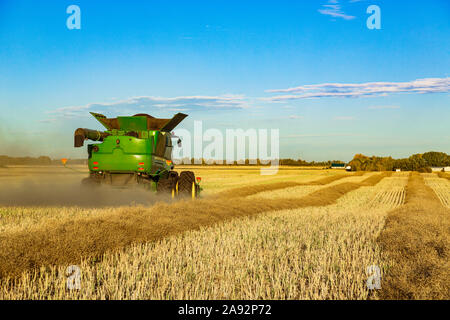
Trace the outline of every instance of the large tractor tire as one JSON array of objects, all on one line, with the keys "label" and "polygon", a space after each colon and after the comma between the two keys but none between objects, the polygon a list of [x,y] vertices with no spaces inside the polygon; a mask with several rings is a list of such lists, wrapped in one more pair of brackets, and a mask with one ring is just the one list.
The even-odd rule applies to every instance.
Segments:
[{"label": "large tractor tire", "polygon": [[170,171],[168,177],[166,178],[160,178],[160,179],[157,184],[157,192],[159,193],[166,194],[170,194],[175,191],[177,180],[178,182],[178,173],[174,171]]},{"label": "large tractor tire", "polygon": [[198,188],[195,182],[195,174],[191,171],[182,171],[180,174],[178,181],[178,195],[182,196],[197,197],[198,193]]}]

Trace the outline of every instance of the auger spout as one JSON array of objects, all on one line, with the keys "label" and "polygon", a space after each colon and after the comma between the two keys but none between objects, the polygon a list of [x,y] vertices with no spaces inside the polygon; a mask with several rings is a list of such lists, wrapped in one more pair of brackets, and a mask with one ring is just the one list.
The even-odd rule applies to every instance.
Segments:
[{"label": "auger spout", "polygon": [[74,147],[81,147],[84,145],[84,141],[90,139],[88,140],[97,141],[103,141],[105,137],[109,136],[110,134],[109,133],[96,130],[94,130],[83,128],[79,128],[75,130],[74,137]]}]

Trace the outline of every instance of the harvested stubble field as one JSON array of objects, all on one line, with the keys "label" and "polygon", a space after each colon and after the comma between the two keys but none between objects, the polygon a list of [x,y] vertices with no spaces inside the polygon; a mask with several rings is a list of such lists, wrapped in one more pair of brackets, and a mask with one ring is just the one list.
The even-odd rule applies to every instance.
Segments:
[{"label": "harvested stubble field", "polygon": [[[201,176],[203,186],[207,191],[203,199],[192,201],[163,202],[140,205],[133,199],[119,207],[69,206],[17,205],[0,207],[0,299],[259,299],[377,299],[396,287],[396,281],[382,282],[382,290],[369,291],[366,285],[368,265],[378,265],[386,277],[394,277],[393,268],[399,264],[400,257],[387,248],[382,250],[385,221],[394,212],[408,205],[409,176],[402,173],[346,173],[341,171],[282,168],[276,176],[259,176],[259,170],[251,167],[211,168],[195,167],[196,174]],[[68,265],[78,265],[81,270],[81,290],[67,290],[65,272]],[[440,276],[436,280],[446,292],[441,297],[448,297],[448,283]],[[448,242],[443,242],[444,255],[448,249]],[[70,177],[75,180],[83,176],[74,174]]]},{"label": "harvested stubble field", "polygon": [[450,173],[442,172],[438,172],[438,176],[441,178],[446,178],[444,179],[450,180]]},{"label": "harvested stubble field", "polygon": [[446,180],[431,174],[427,175],[424,175],[424,179],[427,186],[431,187],[436,194],[443,205],[449,208],[450,208],[450,179]]},{"label": "harvested stubble field", "polygon": [[404,205],[390,212],[386,220],[386,224],[379,237],[378,242],[386,253],[395,262],[385,279],[385,289],[381,291],[381,297],[388,299],[450,299],[450,263],[449,259],[450,237],[450,209],[443,206],[433,189],[426,185],[423,176],[413,172],[406,188],[406,201]]}]

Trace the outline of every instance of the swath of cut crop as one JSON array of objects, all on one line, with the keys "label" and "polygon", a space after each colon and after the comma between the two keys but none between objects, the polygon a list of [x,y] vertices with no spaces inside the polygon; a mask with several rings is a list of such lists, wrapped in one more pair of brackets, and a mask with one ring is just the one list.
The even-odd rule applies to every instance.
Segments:
[{"label": "swath of cut crop", "polygon": [[442,172],[438,172],[438,176],[441,178],[444,178],[450,180],[450,174]]},{"label": "swath of cut crop", "polygon": [[19,232],[3,232],[0,236],[0,277],[16,277],[24,271],[50,265],[66,265],[75,264],[83,258],[98,256],[110,250],[124,247],[136,243],[141,243],[156,240],[185,231],[197,229],[202,226],[206,226],[237,217],[255,215],[264,212],[313,206],[325,206],[335,203],[337,199],[349,192],[364,186],[372,186],[391,174],[383,173],[368,178],[360,183],[343,183],[322,189],[300,198],[268,200],[264,199],[248,199],[242,198],[231,201],[227,199],[200,199],[193,201],[182,201],[170,204],[164,203],[159,203],[149,208],[142,207],[121,209],[113,213],[100,214],[93,217],[85,217],[54,221],[45,225]]},{"label": "swath of cut crop", "polygon": [[[359,174],[357,175],[352,175],[342,180],[337,180],[326,185],[305,185],[297,186],[281,189],[265,191],[254,194],[246,197],[249,198],[277,199],[281,199],[293,197],[300,197],[305,196],[315,191],[328,187],[342,183],[360,183],[368,177]],[[376,174],[378,173],[372,173],[369,175]]]},{"label": "swath of cut crop", "polygon": [[443,205],[450,208],[450,182],[444,179],[433,177],[427,177],[424,179],[427,186],[431,187],[438,197]]},{"label": "swath of cut crop", "polygon": [[450,210],[444,207],[432,189],[425,184],[422,176],[416,173],[411,175],[407,186],[406,200],[405,205],[390,212],[386,221],[385,227],[379,236],[378,241],[383,249],[394,262],[394,265],[387,274],[382,283],[381,298],[388,299],[450,299],[450,264],[449,260],[450,236]]},{"label": "swath of cut crop", "polygon": [[360,176],[365,174],[361,171],[355,173],[351,175],[341,174],[325,177],[321,179],[309,182],[283,182],[268,184],[262,184],[242,187],[230,189],[217,194],[218,197],[243,197],[253,195],[261,192],[278,190],[298,186],[315,186],[326,185],[332,182],[351,176]]}]

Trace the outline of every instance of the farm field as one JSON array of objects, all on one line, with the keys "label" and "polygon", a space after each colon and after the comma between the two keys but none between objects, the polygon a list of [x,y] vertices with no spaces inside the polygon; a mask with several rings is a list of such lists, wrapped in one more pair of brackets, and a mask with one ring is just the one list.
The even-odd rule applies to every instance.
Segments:
[{"label": "farm field", "polygon": [[[47,167],[0,168],[0,184],[3,192],[0,201],[0,299],[332,299],[449,298],[448,265],[449,232],[448,219],[449,180],[434,174],[419,174],[383,172],[352,173],[336,170],[307,169],[291,167],[281,168],[276,175],[261,176],[258,167],[193,167],[205,191],[201,199],[176,201],[161,199],[140,190],[103,190],[94,195],[79,189],[79,182],[86,174],[82,167],[51,169]],[[400,269],[404,258],[397,254],[403,245],[417,241],[430,230],[436,234],[435,242],[429,241],[428,247],[410,247],[411,254],[427,255],[433,263],[426,266],[426,270]],[[81,290],[67,290],[66,268],[76,264],[81,270]],[[368,266],[378,266],[382,273],[382,290],[369,290],[366,285]],[[427,281],[423,281],[419,289],[404,285],[406,280],[399,276],[399,269],[405,277],[424,275],[432,285],[431,289],[424,289]],[[421,229],[413,234],[407,232],[408,225],[417,223],[404,212],[426,212],[426,220],[421,222]],[[30,189],[36,192],[34,198],[29,196]]]},{"label": "farm field", "polygon": [[444,179],[439,177],[432,174],[427,174],[429,175],[424,175],[425,183],[434,190],[434,191],[443,205],[450,208],[450,179]]}]

